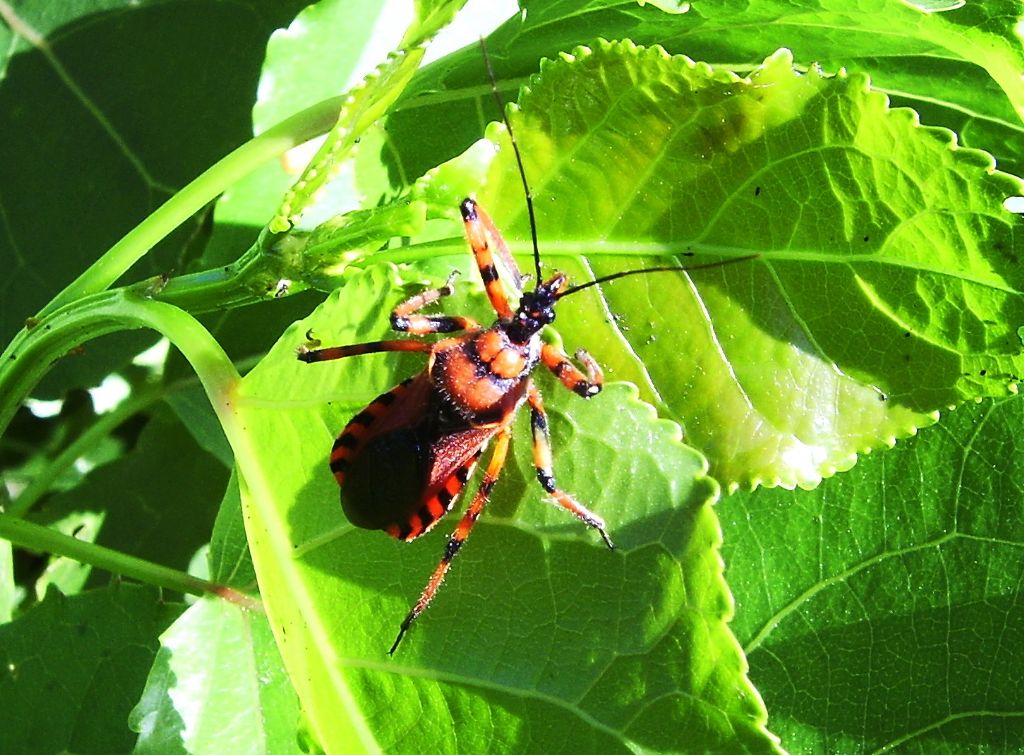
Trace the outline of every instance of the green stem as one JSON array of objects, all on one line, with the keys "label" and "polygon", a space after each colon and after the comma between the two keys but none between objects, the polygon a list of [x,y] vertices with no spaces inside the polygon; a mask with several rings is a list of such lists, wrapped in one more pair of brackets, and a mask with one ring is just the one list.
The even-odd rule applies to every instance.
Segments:
[{"label": "green stem", "polygon": [[0,625],[10,622],[13,617],[13,610],[17,602],[18,591],[16,587],[13,564],[13,551],[10,543],[6,541],[0,541]]},{"label": "green stem", "polygon": [[304,240],[299,234],[273,235],[265,231],[257,242],[236,261],[228,265],[175,277],[163,282],[144,281],[133,286],[139,293],[177,306],[194,314],[231,309],[304,290],[309,287],[302,279],[304,273],[302,256]]},{"label": "green stem", "polygon": [[327,131],[334,124],[344,99],[337,97],[320,103],[293,116],[240,146],[201,174],[128,233],[40,311],[39,317],[43,317],[80,298],[106,289],[156,244],[231,185],[269,160],[275,158],[289,149]]},{"label": "green stem", "polygon": [[[24,516],[40,498],[51,490],[55,481],[67,472],[76,460],[84,456],[120,425],[153,403],[167,398],[183,388],[195,386],[196,376],[188,376],[168,384],[144,387],[113,409],[99,416],[95,422],[65,448],[44,467],[21,492],[13,502],[0,501],[0,509],[16,516]],[[253,367],[260,360],[256,355],[238,361],[237,367],[244,371]]]},{"label": "green stem", "polygon": [[[134,327],[149,327],[161,332],[178,348],[193,367],[233,445],[238,444],[241,431],[235,417],[233,394],[240,378],[235,368],[212,335],[188,313],[168,304],[140,298],[122,289],[94,295],[46,316],[32,331],[34,335],[14,356],[17,367],[4,373],[8,380],[0,389],[14,392],[4,394],[8,399],[0,416],[0,430],[7,425],[13,412],[49,363],[66,349],[107,332]],[[121,553],[73,538],[7,514],[0,513],[0,536],[20,546],[62,555],[104,569],[149,583],[196,595],[213,593],[251,607],[258,604],[251,599],[228,588]]]},{"label": "green stem", "polygon": [[231,420],[230,394],[238,380],[238,373],[215,339],[191,315],[171,305],[142,298],[123,289],[98,293],[53,312],[40,320],[33,328],[19,335],[5,353],[0,370],[0,434],[5,430],[16,410],[49,367],[71,349],[87,341],[110,332],[146,326],[162,333],[181,351],[195,370],[222,422]]},{"label": "green stem", "polygon": [[133,578],[146,583],[193,595],[222,594],[225,589],[221,586],[177,570],[162,566],[101,546],[74,538],[57,531],[22,519],[10,514],[0,513],[0,536],[19,547],[66,557],[117,574]]},{"label": "green stem", "polygon": [[417,46],[410,49],[399,49],[392,52],[387,59],[357,87],[349,92],[327,137],[303,173],[286,194],[278,210],[267,226],[273,233],[284,233],[294,227],[304,211],[314,200],[320,190],[350,153],[363,134],[382,117],[405,89],[423,58],[425,47]]},{"label": "green stem", "polygon": [[[146,322],[127,324],[117,316],[117,301],[124,301],[125,293],[113,294],[114,299],[102,299],[103,292],[158,242],[238,179],[290,148],[326,131],[336,120],[343,99],[334,98],[307,109],[272,128],[238,148],[185,187],[124,237],[49,303],[14,338],[0,356],[0,434],[5,430],[16,409],[53,362],[75,346],[89,339],[124,328],[150,324]],[[159,294],[144,283],[137,292],[141,296]]]}]

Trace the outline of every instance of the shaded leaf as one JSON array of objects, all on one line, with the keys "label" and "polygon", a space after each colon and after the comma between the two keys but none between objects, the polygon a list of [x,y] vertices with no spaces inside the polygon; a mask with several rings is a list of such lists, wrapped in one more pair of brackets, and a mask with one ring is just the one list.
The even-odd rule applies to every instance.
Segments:
[{"label": "shaded leaf", "polygon": [[157,637],[185,607],[163,602],[155,588],[115,583],[109,587],[68,598],[51,589],[44,601],[13,622],[0,627],[0,705],[5,723],[0,729],[0,751],[7,753],[32,753],[71,752],[102,755],[130,751],[133,739],[127,725],[127,715],[138,698],[158,647]]},{"label": "shaded leaf", "polygon": [[[0,337],[5,341],[56,292],[186,182],[249,136],[251,104],[266,37],[305,3],[185,3],[140,4],[126,1],[100,3],[16,3],[6,20],[20,31],[4,48],[3,75],[0,85],[0,160],[5,167],[0,180],[0,261],[6,273],[0,286]],[[180,270],[194,252],[189,242],[199,225],[178,229],[143,266],[137,277]],[[103,373],[95,371],[73,381],[93,384]],[[120,355],[139,349],[137,337]],[[32,29],[41,36],[39,43],[30,43]],[[8,27],[0,24],[0,32],[11,39]]]},{"label": "shaded leaf", "polygon": [[84,390],[78,389],[67,392],[59,406],[59,412],[52,416],[40,417],[26,405],[18,411],[4,435],[0,459],[9,491],[20,491],[32,485],[40,477],[45,478],[47,490],[55,491],[69,490],[79,484],[87,471],[122,455],[124,451],[123,438],[108,437],[84,450],[78,467],[56,469],[51,466],[68,447],[80,440],[99,417],[90,394]]},{"label": "shaded leaf", "polygon": [[764,491],[729,496],[720,507],[725,535],[724,553],[729,581],[738,596],[734,628],[750,659],[751,673],[771,712],[773,728],[791,751],[863,752],[892,747],[904,750],[1018,752],[1024,743],[1024,721],[1020,714],[1024,668],[1024,608],[1020,599],[1024,575],[1024,530],[1019,513],[1024,502],[1024,450],[1021,446],[1024,400],[1013,398],[965,405],[893,450],[865,458],[854,470],[827,481],[815,492]]},{"label": "shaded leaf", "polygon": [[215,521],[211,538],[209,554],[209,569],[210,579],[218,584],[227,585],[248,592],[254,591],[256,587],[256,579],[245,533],[237,474],[233,472],[229,481]]},{"label": "shaded leaf", "polygon": [[217,418],[201,385],[196,382],[170,392],[165,397],[165,401],[195,442],[206,452],[222,463],[225,468],[231,469],[233,465],[233,454]]},{"label": "shaded leaf", "polygon": [[[78,593],[84,588],[92,570],[91,566],[64,556],[50,555],[42,572],[37,578],[34,585],[36,598],[40,601],[51,588],[56,588],[62,595],[73,595]],[[105,519],[105,512],[97,510],[70,510],[59,519],[49,523],[49,527],[81,541],[94,543]]]},{"label": "shaded leaf", "polygon": [[197,549],[207,542],[228,473],[216,459],[199,450],[188,431],[177,420],[156,416],[145,428],[133,453],[97,469],[76,488],[51,498],[38,515],[46,521],[91,513],[103,515],[103,523],[95,540],[99,544],[168,566],[184,570]]}]

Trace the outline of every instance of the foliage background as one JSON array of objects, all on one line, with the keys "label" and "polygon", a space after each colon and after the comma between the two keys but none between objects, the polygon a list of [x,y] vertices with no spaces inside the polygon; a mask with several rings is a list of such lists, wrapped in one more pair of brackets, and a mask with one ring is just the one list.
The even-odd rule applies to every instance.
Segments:
[{"label": "foliage background", "polygon": [[[641,480],[664,482],[671,505],[622,504],[625,550],[609,557],[574,529],[517,503],[529,490],[528,462],[520,454],[485,526],[399,664],[377,653],[440,551],[437,542],[399,550],[371,535],[338,552],[314,539],[348,541],[327,479],[303,495],[324,504],[288,526],[309,528],[314,574],[260,573],[268,616],[209,596],[189,606],[175,593],[121,582],[70,560],[0,543],[0,751],[284,751],[325,746],[551,749],[571,731],[583,749],[774,749],[763,719],[790,752],[854,752],[874,750],[1018,751],[1024,738],[1021,492],[1020,400],[1013,394],[965,404],[891,450],[882,449],[900,432],[880,432],[858,465],[812,489],[736,491],[710,510],[715,483],[700,476],[703,461],[622,385],[602,396],[620,415],[548,391],[560,481],[604,513],[630,494],[592,478],[618,454],[645,468]],[[284,3],[69,3],[54,7],[30,2],[0,4],[5,55],[0,83],[0,251],[6,264],[0,318],[5,342],[82,270],[194,176],[256,132],[355,83],[399,41],[378,19],[414,16],[405,4],[320,3],[282,35],[303,6]],[[135,330],[106,336],[58,362],[32,395],[64,399],[56,416],[19,412],[3,438],[4,508],[77,538],[248,591],[257,589],[242,518],[242,500],[260,500],[253,475],[238,477],[223,430],[190,366],[174,352],[155,369],[131,360],[157,336]],[[695,3],[682,14],[628,2],[532,2],[525,22],[513,17],[489,41],[502,91],[511,97],[546,57],[602,37],[663,46],[691,58],[749,73],[778,47],[790,47],[797,68],[870,74],[872,88],[995,157],[1001,170],[1019,174],[1023,163],[1018,3],[784,3]],[[340,421],[415,363],[351,366],[340,394],[332,376],[302,376],[290,355],[308,325],[345,343],[377,334],[400,286],[443,278],[462,256],[402,269],[346,273],[343,291],[298,325],[324,297],[313,290],[237,308],[208,303],[189,307],[243,372],[243,398],[304,380],[289,422],[314,427],[302,474],[270,466],[269,481],[302,487]],[[356,157],[303,222],[365,205],[462,152],[496,116],[475,45],[420,70],[381,129],[368,129]],[[270,162],[167,237],[126,275],[127,282],[230,265],[257,236],[293,179]],[[1020,352],[970,344],[953,392],[916,409],[929,410],[1004,391]],[[1002,249],[975,267],[955,260],[965,246],[993,251],[980,224],[935,245],[939,277],[966,287],[1021,254],[1016,217]],[[313,652],[281,637],[294,620],[278,597],[296,588],[325,590],[314,614],[332,631]],[[924,185],[926,207],[952,196],[994,196],[982,157],[958,155],[964,185]],[[116,372],[130,397],[106,414],[83,391]],[[1008,304],[976,310],[1019,334],[1019,287],[1008,274]],[[517,193],[489,205],[513,239],[524,239]],[[473,172],[464,161],[428,190],[456,196]],[[710,454],[724,484],[750,481],[721,454]],[[858,324],[838,307],[822,325],[848,336]],[[423,29],[452,10],[444,3],[419,3]],[[484,189],[495,194],[516,180],[499,162]],[[420,232],[448,240],[458,231],[440,219]],[[684,421],[687,409],[669,401],[657,405],[663,417]],[[559,267],[560,229],[542,223]],[[540,160],[543,146],[523,130],[528,160]],[[288,439],[278,433],[265,446],[280,462]],[[616,645],[601,646],[601,626],[617,622]],[[959,298],[936,329],[955,332]],[[756,246],[764,233],[749,227],[738,234]],[[573,347],[580,340],[567,319],[562,334]],[[452,309],[481,306],[467,293]],[[729,590],[719,577],[718,537]],[[301,722],[296,688],[312,721]],[[316,712],[334,703],[334,721]]]}]

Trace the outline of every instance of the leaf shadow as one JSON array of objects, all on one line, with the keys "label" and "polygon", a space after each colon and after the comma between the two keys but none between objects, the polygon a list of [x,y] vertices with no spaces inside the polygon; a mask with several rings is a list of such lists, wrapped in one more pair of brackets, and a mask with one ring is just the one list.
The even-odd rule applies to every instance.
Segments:
[{"label": "leaf shadow", "polygon": [[[838,626],[818,628],[778,641],[771,640],[749,654],[751,678],[756,679],[775,720],[793,719],[834,743],[860,742],[871,751],[894,743],[909,744],[929,750],[951,747],[1016,751],[1024,747],[1024,719],[1021,715],[1020,679],[1024,676],[1024,656],[1019,639],[1024,636],[1024,615],[1017,595],[1006,595],[953,606],[867,619]],[[976,644],[982,636],[1005,637],[986,668],[977,668]]]},{"label": "leaf shadow", "polygon": [[[708,622],[722,621],[727,600],[706,585],[709,569],[720,576],[720,560],[702,558],[695,574],[687,574],[680,562],[692,552],[708,553],[714,537],[712,506],[704,497],[639,517],[614,530],[618,548],[612,552],[577,522],[539,523],[531,518],[512,520],[485,512],[432,605],[414,625],[392,659],[385,655],[404,615],[437,564],[454,521],[412,543],[396,542],[381,532],[359,530],[346,524],[335,491],[329,506],[336,525],[332,538],[298,556],[310,570],[328,633],[336,639],[341,665],[348,666],[375,705],[399,704],[400,688],[392,677],[409,673],[467,688],[501,706],[521,697],[550,711],[568,709],[571,722],[592,717],[603,726],[624,728],[646,705],[647,697],[623,697],[612,691],[629,678],[647,678],[649,696],[683,695],[669,716],[694,716],[708,690],[684,689],[689,677],[665,673],[656,659],[668,652],[681,667],[707,655]],[[310,520],[324,518],[323,485],[315,479],[329,471],[324,457],[318,460],[289,517],[289,525],[306,529]],[[638,733],[639,741],[661,742],[661,733]],[[522,505],[541,506],[539,499]]]}]

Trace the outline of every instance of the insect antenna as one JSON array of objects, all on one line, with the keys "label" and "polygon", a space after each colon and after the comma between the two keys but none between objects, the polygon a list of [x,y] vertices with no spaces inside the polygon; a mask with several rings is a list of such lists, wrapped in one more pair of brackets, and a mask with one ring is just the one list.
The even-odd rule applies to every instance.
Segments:
[{"label": "insect antenna", "polygon": [[506,114],[505,103],[499,91],[495,74],[487,48],[485,39],[481,35],[480,40],[481,50],[491,85],[492,93],[496,102],[511,143],[524,190],[530,226],[536,277],[536,284],[540,285],[542,279],[537,228],[532,193],[529,186],[522,157],[511,125]]},{"label": "insect antenna", "polygon": [[597,278],[582,284],[576,285],[563,290],[557,294],[557,298],[561,298],[599,284],[628,276],[659,272],[685,272],[718,267],[756,259],[759,255],[753,254],[736,258],[686,266],[663,266],[622,271]]}]

